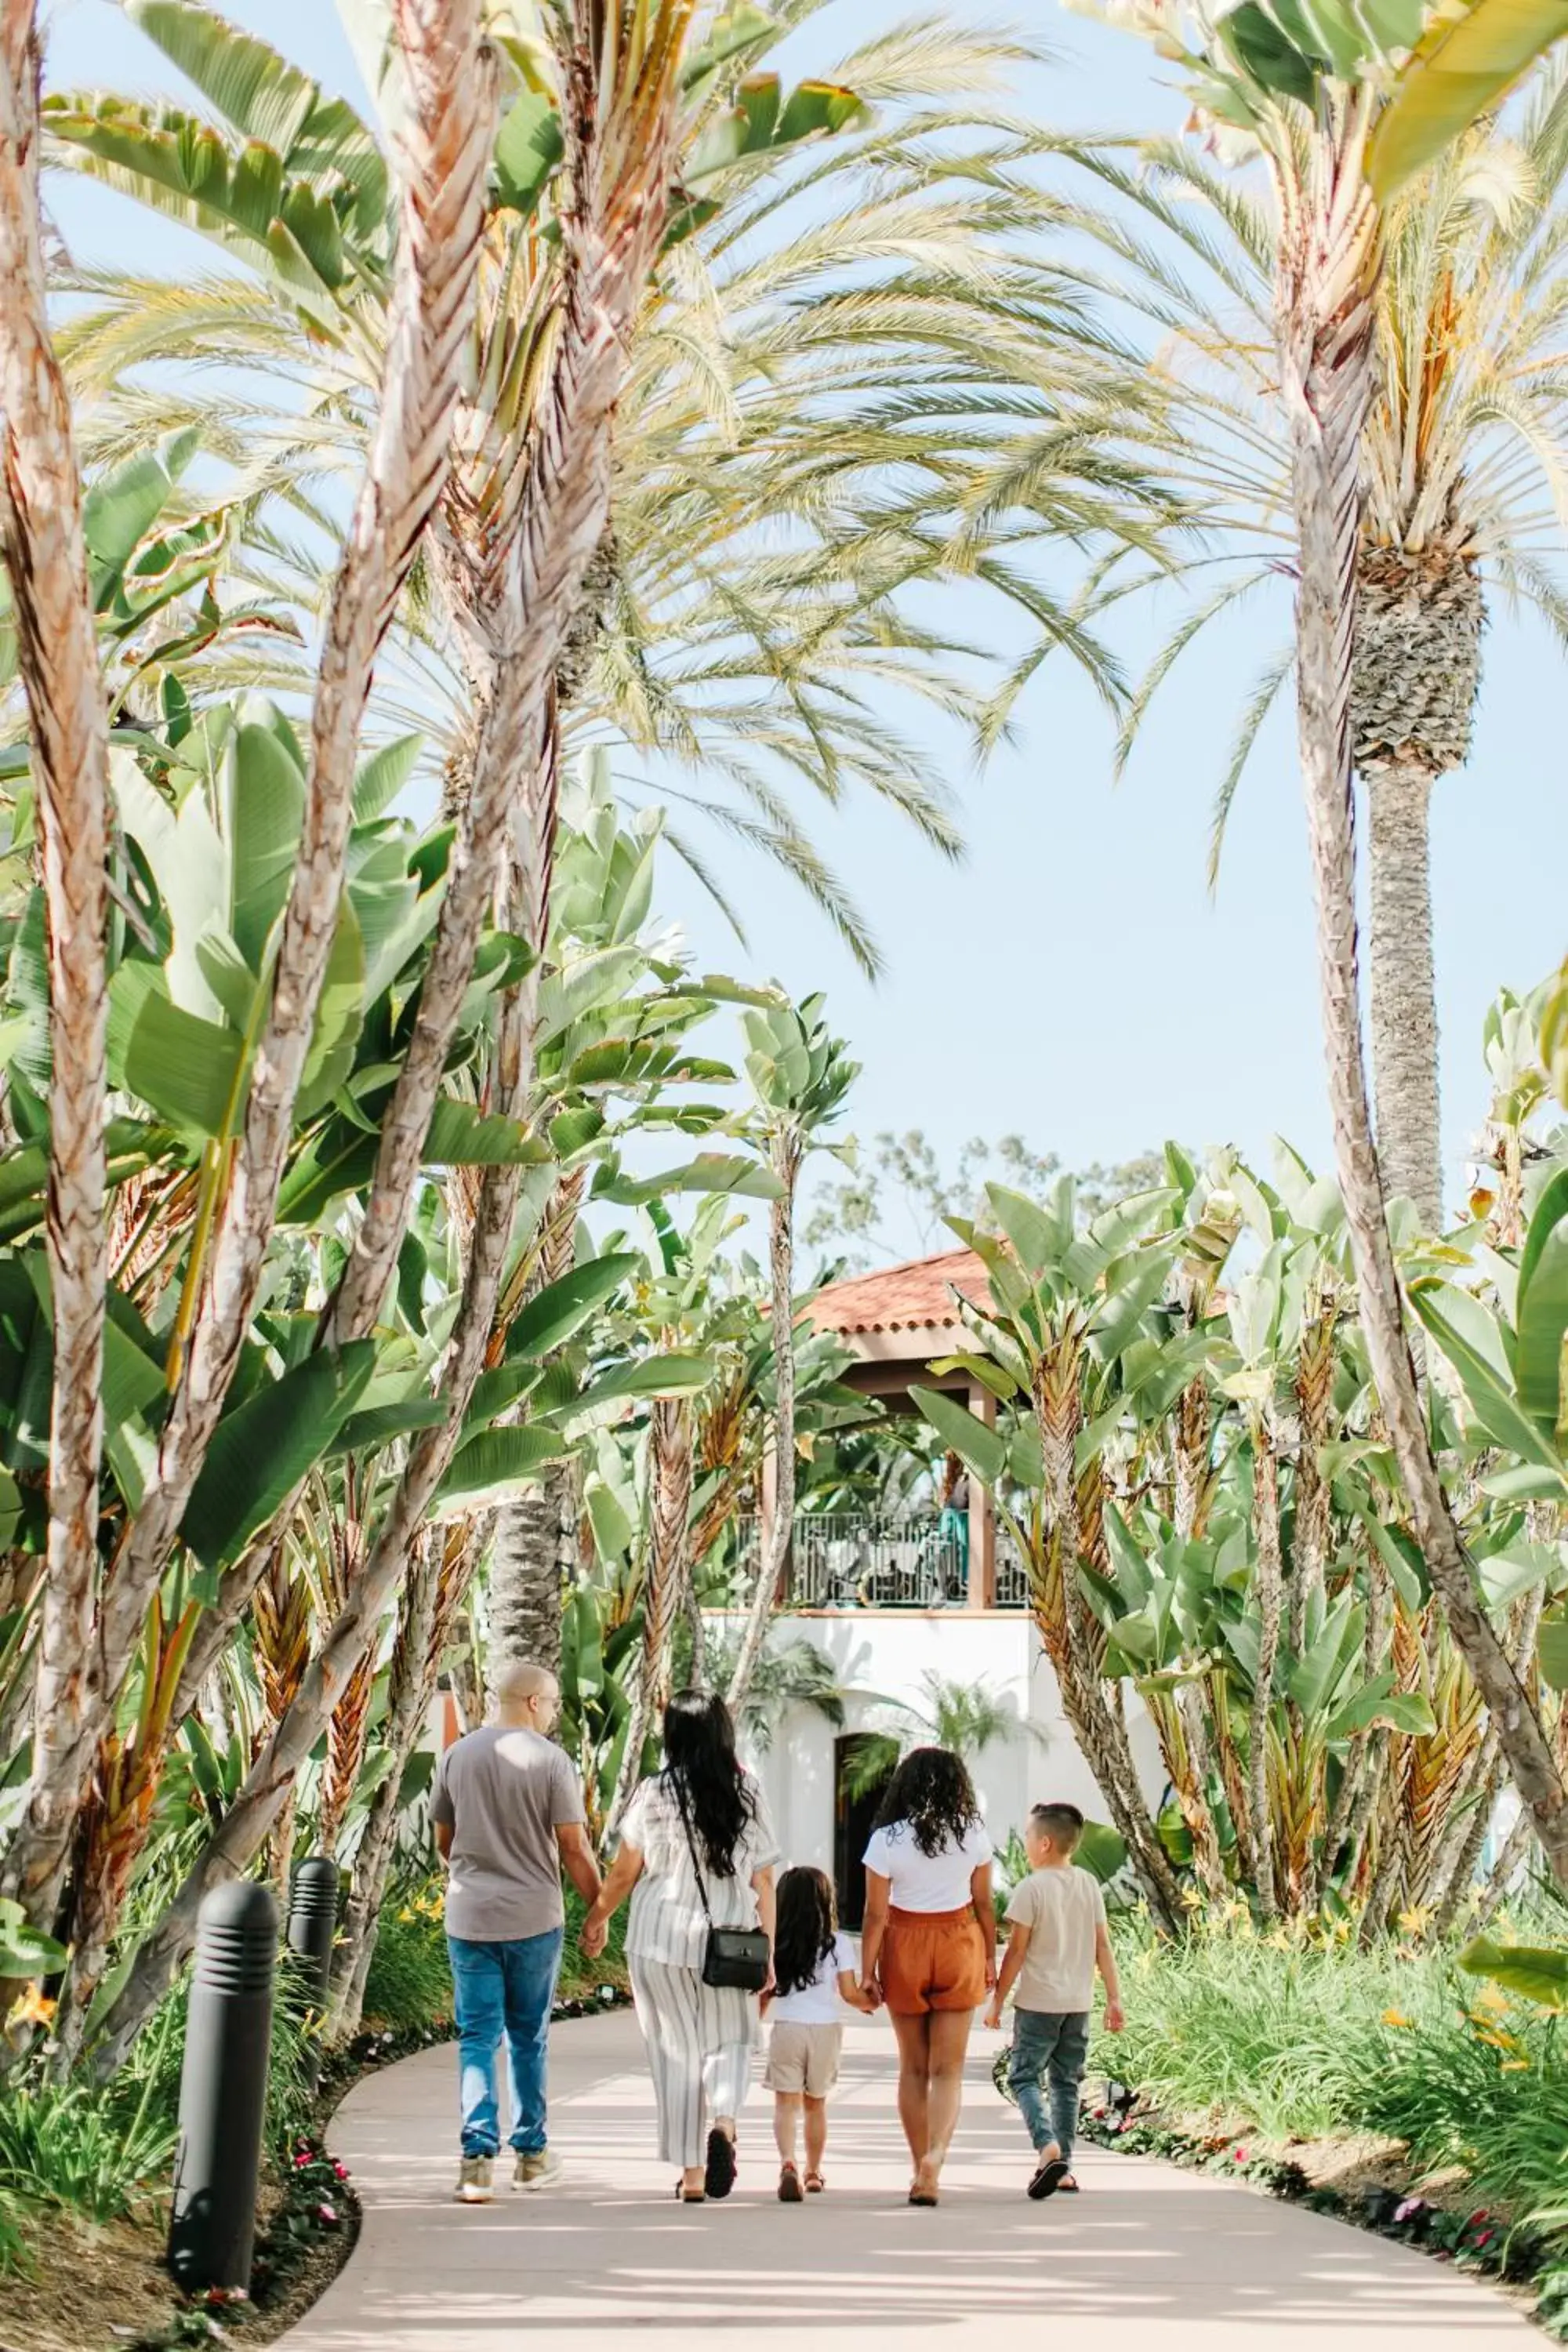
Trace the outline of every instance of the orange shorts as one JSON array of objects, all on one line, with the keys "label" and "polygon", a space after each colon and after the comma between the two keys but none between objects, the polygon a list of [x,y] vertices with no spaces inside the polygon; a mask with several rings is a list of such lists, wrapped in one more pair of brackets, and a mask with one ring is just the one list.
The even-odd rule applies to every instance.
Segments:
[{"label": "orange shorts", "polygon": [[963,2011],[979,2008],[985,2000],[985,1948],[979,1923],[972,1906],[936,1915],[890,1909],[879,1959],[879,1973],[887,2007],[894,2015],[917,2015],[935,2011]]}]

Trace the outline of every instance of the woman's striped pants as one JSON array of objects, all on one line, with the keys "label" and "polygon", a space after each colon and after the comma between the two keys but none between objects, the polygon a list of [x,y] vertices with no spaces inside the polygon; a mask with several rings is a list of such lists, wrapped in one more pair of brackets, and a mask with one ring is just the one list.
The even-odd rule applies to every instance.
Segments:
[{"label": "woman's striped pants", "polygon": [[637,2012],[649,2063],[657,2108],[660,2159],[686,2168],[704,2164],[708,2132],[715,2119],[739,2117],[750,2084],[759,2012],[756,1998],[735,1988],[706,1986],[698,1969],[628,1956],[628,1965]]}]

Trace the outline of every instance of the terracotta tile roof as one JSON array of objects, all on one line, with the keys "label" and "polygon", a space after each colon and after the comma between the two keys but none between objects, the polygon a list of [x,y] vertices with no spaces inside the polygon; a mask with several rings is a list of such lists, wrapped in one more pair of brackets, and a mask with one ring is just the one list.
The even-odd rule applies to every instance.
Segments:
[{"label": "terracotta tile roof", "polygon": [[951,1290],[952,1286],[987,1309],[992,1303],[984,1263],[972,1250],[960,1249],[847,1279],[822,1291],[806,1310],[816,1328],[848,1335],[911,1328],[959,1325]]}]

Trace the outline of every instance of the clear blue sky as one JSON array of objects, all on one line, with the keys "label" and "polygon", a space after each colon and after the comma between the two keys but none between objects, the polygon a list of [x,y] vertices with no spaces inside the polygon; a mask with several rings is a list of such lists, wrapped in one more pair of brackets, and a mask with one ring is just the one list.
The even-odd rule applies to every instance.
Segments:
[{"label": "clear blue sky", "polygon": [[[1047,667],[1021,707],[1018,740],[981,774],[955,772],[970,855],[955,873],[871,805],[812,819],[818,837],[868,912],[889,965],[883,982],[868,987],[820,919],[773,871],[731,850],[714,857],[750,927],[750,968],[801,993],[820,987],[865,1067],[851,1122],[861,1134],[921,1125],[948,1159],[967,1137],[1016,1131],[1071,1164],[1123,1157],[1173,1134],[1193,1144],[1232,1140],[1258,1154],[1278,1131],[1321,1160],[1327,1139],[1300,790],[1289,723],[1278,719],[1261,745],[1235,810],[1219,896],[1211,903],[1204,878],[1208,805],[1241,691],[1279,636],[1279,605],[1269,620],[1239,621],[1183,666],[1121,785],[1110,784],[1110,726],[1091,693],[1066,663]],[[1568,949],[1563,884],[1568,814],[1556,727],[1565,707],[1563,665],[1539,625],[1497,612],[1487,641],[1481,719],[1469,769],[1440,786],[1435,811],[1435,882],[1449,1193],[1485,1106],[1479,1024],[1499,984],[1531,985]],[[1062,125],[1176,129],[1185,106],[1142,45],[1036,0],[999,15],[1051,39],[1062,61],[1027,90],[1028,103]],[[147,91],[169,89],[170,71],[107,0],[55,0],[49,79]],[[232,0],[227,9],[336,88],[355,89],[347,47],[329,0]],[[66,236],[84,259],[130,253],[145,218],[70,184],[51,195]],[[744,969],[749,961],[702,893],[672,865],[662,895],[709,968]],[[812,30],[820,55],[914,12],[887,0],[835,0]],[[1151,639],[1130,633],[1120,648],[1133,667]]]}]

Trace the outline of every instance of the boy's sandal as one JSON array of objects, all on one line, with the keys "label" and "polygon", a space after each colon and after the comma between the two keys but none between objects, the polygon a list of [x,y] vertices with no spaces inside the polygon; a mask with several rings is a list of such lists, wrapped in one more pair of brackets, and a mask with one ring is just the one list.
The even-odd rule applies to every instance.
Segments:
[{"label": "boy's sandal", "polygon": [[1080,2185],[1070,2172],[1058,2183],[1058,2193],[1072,2194],[1080,2193]]},{"label": "boy's sandal", "polygon": [[1032,2201],[1039,2201],[1047,2199],[1058,2191],[1068,2177],[1070,2168],[1065,2160],[1058,2157],[1039,2166],[1028,2183],[1026,2193]]},{"label": "boy's sandal", "polygon": [[781,2167],[778,2191],[779,2201],[795,2203],[803,2202],[803,2191],[799,2175],[795,2163],[786,2161]]},{"label": "boy's sandal", "polygon": [[807,2170],[805,2180],[805,2187],[807,2194],[819,2194],[824,2192],[826,2188],[825,2178],[821,2172],[815,2170]]}]

